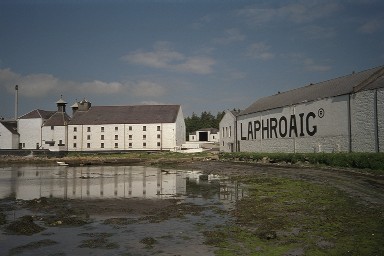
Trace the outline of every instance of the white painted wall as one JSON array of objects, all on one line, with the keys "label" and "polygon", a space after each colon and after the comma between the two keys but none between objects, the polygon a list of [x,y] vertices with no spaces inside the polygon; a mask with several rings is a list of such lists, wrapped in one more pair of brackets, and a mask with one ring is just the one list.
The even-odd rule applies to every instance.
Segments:
[{"label": "white painted wall", "polygon": [[[106,150],[110,151],[117,150],[168,150],[172,149],[182,142],[182,138],[177,138],[177,126],[175,123],[167,124],[117,124],[95,125],[88,126],[86,125],[68,125],[68,151],[95,151]],[[76,127],[77,131],[73,131]],[[89,127],[91,131],[87,131]],[[104,131],[101,130],[103,126]],[[103,142],[104,147],[101,146]]]},{"label": "white painted wall", "polygon": [[[51,126],[44,126],[40,129],[42,129],[42,148],[44,149],[48,149],[51,151],[66,151],[68,147],[67,142],[67,126],[55,126],[54,125],[53,130]],[[55,142],[53,145],[45,143],[49,141],[53,141]]]},{"label": "white painted wall", "polygon": [[384,89],[382,88],[378,90],[370,90],[357,93],[351,95],[351,108],[352,120],[351,124],[352,140],[352,151],[357,152],[383,152],[384,124]]},{"label": "white painted wall", "polygon": [[[350,152],[383,152],[384,144],[384,89],[382,89],[364,91],[349,95],[344,95],[286,107],[260,112],[238,117],[237,131],[237,136],[240,146],[240,151],[257,152]],[[254,134],[255,129],[254,124],[257,121],[267,127],[266,120],[271,122],[271,118],[276,118],[279,127],[279,122],[282,116],[287,117],[289,130],[291,114],[296,117],[297,136],[293,129],[291,135],[281,136],[279,133],[279,128],[277,128],[277,137],[272,130],[273,135],[267,133],[271,130],[264,129],[264,138],[261,129]],[[308,120],[310,132],[316,127],[316,131],[313,135],[308,134],[306,124],[308,113],[313,113]],[[303,119],[300,118],[300,114],[303,114]],[[223,122],[221,129],[226,125]]]},{"label": "white painted wall", "polygon": [[235,132],[236,118],[229,110],[226,110],[224,115],[219,125],[220,143],[220,151],[223,152],[234,152],[236,148],[236,136]]},{"label": "white painted wall", "polygon": [[[237,137],[240,142],[240,151],[269,152],[331,152],[348,151],[349,147],[348,138],[349,138],[348,119],[348,95],[345,95],[306,103],[251,114],[243,116],[239,116],[237,127],[238,130]],[[275,122],[271,121],[274,117],[277,122],[277,129],[265,129],[262,133],[262,128],[254,134],[255,127],[254,126],[256,120],[262,125],[264,121],[264,127],[268,127],[267,122],[274,123],[270,126],[275,126]],[[290,129],[292,121],[292,128],[295,120],[297,135],[294,129]],[[282,117],[286,118],[288,131],[285,131],[285,122]]]},{"label": "white painted wall", "polygon": [[41,134],[41,127],[43,122],[43,118],[32,118],[30,119],[19,119],[18,122],[18,131],[20,135],[20,142],[22,146],[22,149],[36,149],[37,147],[41,147],[41,143],[42,139]]},{"label": "white painted wall", "polygon": [[[180,106],[178,114],[176,120],[175,124],[176,138],[174,147],[179,147],[186,142],[186,129],[184,117],[183,112],[181,106]],[[171,132],[170,130],[169,132]]]},{"label": "white painted wall", "polygon": [[14,134],[7,129],[1,122],[0,125],[0,149],[18,149],[19,141],[19,136],[18,134]]}]

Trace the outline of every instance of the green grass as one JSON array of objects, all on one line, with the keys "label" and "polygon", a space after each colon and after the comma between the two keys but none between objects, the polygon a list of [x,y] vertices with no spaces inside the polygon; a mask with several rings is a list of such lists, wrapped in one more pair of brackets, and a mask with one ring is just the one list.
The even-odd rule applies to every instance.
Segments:
[{"label": "green grass", "polygon": [[249,185],[249,196],[237,202],[236,210],[232,212],[237,223],[206,233],[207,243],[219,247],[215,255],[284,255],[300,249],[306,255],[384,255],[384,221],[382,209],[359,204],[340,191],[325,185],[312,184],[308,182],[281,178],[248,178],[238,180]]},{"label": "green grass", "polygon": [[293,164],[302,163],[306,163],[314,165],[319,165],[335,167],[345,167],[361,169],[368,169],[376,173],[383,173],[384,169],[384,153],[264,153],[242,152],[236,153],[220,153],[220,159],[225,160],[255,161],[260,161],[265,159],[272,163],[277,162],[284,162]]}]

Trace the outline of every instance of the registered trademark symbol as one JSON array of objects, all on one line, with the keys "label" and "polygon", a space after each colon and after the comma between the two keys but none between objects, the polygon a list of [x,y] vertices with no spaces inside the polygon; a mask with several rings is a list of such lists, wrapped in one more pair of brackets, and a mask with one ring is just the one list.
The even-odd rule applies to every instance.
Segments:
[{"label": "registered trademark symbol", "polygon": [[323,108],[320,108],[318,111],[318,116],[321,118],[323,118],[325,113]]}]

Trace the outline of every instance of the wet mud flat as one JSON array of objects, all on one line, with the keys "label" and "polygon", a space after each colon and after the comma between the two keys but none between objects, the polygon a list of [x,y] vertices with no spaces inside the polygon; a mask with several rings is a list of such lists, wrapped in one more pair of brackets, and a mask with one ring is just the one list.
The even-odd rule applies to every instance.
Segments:
[{"label": "wet mud flat", "polygon": [[226,221],[226,217],[218,218],[222,211],[221,207],[213,203],[197,205],[193,203],[183,202],[177,199],[158,200],[124,199],[89,200],[41,198],[33,200],[13,201],[3,199],[1,203],[2,213],[7,220],[2,226],[3,233],[0,242],[2,252],[9,252],[3,255],[80,255],[86,254],[95,255],[196,255],[213,255],[213,247],[204,244],[204,237],[201,231],[223,225]]},{"label": "wet mud flat", "polygon": [[[382,177],[360,174],[344,170],[274,167],[249,164],[213,161],[197,161],[174,165],[169,169],[148,170],[137,173],[146,180],[145,198],[119,196],[122,181],[135,188],[135,179],[128,177],[135,170],[116,170],[111,178],[112,198],[61,198],[49,196],[26,200],[18,200],[10,197],[0,200],[0,249],[7,255],[190,255],[384,255],[384,181]],[[164,178],[180,169],[191,170],[200,174],[197,182],[183,176],[185,188],[174,194],[161,190],[165,194],[150,198],[151,177],[157,173],[157,183],[171,183],[171,179]],[[63,184],[72,184],[73,180],[84,181],[83,188],[92,194],[92,180],[98,177],[94,169],[84,170],[75,174],[73,170],[65,171],[59,169],[56,176],[75,178]],[[109,179],[105,179],[102,184],[106,189]],[[220,177],[209,181],[207,177]],[[108,190],[104,189],[103,195],[108,195]],[[104,178],[110,174],[105,171]],[[137,182],[143,185],[143,179]],[[66,192],[73,190],[69,187]]]}]

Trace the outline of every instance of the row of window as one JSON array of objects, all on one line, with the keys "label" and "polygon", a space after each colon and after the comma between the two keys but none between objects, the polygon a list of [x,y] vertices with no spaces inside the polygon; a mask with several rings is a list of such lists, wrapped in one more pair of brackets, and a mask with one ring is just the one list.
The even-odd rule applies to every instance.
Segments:
[{"label": "row of window", "polygon": [[[114,146],[114,148],[119,148],[119,144],[117,143],[115,143]],[[73,143],[73,148],[77,148],[77,143]],[[91,148],[91,143],[87,143],[87,148]],[[104,143],[101,143],[100,146],[100,148],[104,148]],[[157,142],[157,147],[160,147],[161,145],[161,143],[159,142]],[[132,143],[129,143],[128,146],[130,148],[132,148]],[[147,148],[145,147],[147,146],[145,142],[143,144],[143,148]]]},{"label": "row of window", "polygon": [[[133,135],[129,135],[128,138],[129,140],[133,140]],[[87,140],[90,140],[91,139],[91,135],[87,135]],[[160,134],[157,134],[157,139],[160,139],[161,138]],[[143,140],[146,140],[147,136],[145,135],[143,135]],[[104,138],[104,135],[101,135],[101,138],[99,139],[104,140],[105,136]],[[73,138],[75,140],[77,139],[77,135],[74,135]],[[118,140],[118,135],[115,135],[115,140]]]},{"label": "row of window", "polygon": [[[142,127],[143,131],[145,131],[148,129],[146,128],[148,127],[144,126]],[[91,132],[91,127],[87,127],[87,132]],[[101,132],[104,132],[105,130],[105,128],[103,127],[99,127],[101,128]],[[161,127],[159,126],[157,126],[157,131],[160,131],[161,129]],[[128,129],[130,131],[132,131],[132,126],[129,126]],[[77,132],[77,127],[74,127],[73,130],[75,132]],[[115,130],[116,131],[118,131],[118,127],[116,125]],[[52,127],[54,126],[52,126],[51,129],[53,129]]]}]

